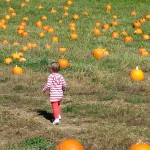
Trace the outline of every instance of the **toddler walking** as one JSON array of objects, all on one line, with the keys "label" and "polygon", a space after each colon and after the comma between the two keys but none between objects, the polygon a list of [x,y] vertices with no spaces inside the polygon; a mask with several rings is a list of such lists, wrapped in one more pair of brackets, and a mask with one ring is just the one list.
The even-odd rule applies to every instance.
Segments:
[{"label": "toddler walking", "polygon": [[50,100],[53,110],[54,117],[55,119],[53,123],[54,125],[58,125],[59,123],[60,118],[61,120],[60,110],[61,112],[60,103],[61,101],[64,93],[66,89],[66,82],[61,74],[59,74],[60,67],[58,63],[57,62],[53,62],[52,64],[51,62],[50,71],[50,76],[49,74],[47,82],[42,90],[43,93],[48,90],[50,93]]}]

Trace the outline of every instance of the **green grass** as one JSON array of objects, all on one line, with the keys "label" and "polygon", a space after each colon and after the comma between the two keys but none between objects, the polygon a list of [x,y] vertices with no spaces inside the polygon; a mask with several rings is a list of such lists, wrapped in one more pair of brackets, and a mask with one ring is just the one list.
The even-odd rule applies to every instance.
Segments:
[{"label": "green grass", "polygon": [[[0,129],[1,133],[0,142],[0,149],[16,150],[33,149],[47,149],[54,150],[57,144],[64,139],[78,139],[84,146],[86,150],[111,150],[125,150],[129,149],[130,145],[142,140],[143,142],[150,143],[150,121],[149,117],[150,111],[149,107],[150,103],[150,57],[141,57],[138,52],[138,47],[143,47],[150,53],[150,44],[149,40],[143,40],[141,35],[134,35],[133,23],[146,15],[150,13],[149,5],[150,1],[146,0],[129,1],[117,0],[73,0],[73,5],[68,6],[69,17],[62,16],[64,12],[63,7],[67,5],[65,0],[60,1],[32,0],[24,7],[20,7],[22,0],[11,0],[8,4],[3,0],[0,3],[0,20],[7,14],[11,14],[7,11],[10,7],[14,8],[17,15],[6,22],[7,30],[0,29],[0,106]],[[42,95],[41,90],[46,82],[49,71],[48,67],[51,62],[56,61],[61,58],[66,58],[70,63],[70,67],[65,69],[61,69],[61,74],[65,77],[68,87],[62,102],[62,123],[58,126],[52,126],[49,116],[52,111],[49,101],[49,94]],[[27,52],[23,52],[26,62],[20,62],[14,58],[12,63],[8,65],[3,63],[5,57],[11,57],[12,53],[22,51],[22,46],[25,46],[28,42],[35,43],[37,48],[28,50]],[[55,33],[45,33],[45,38],[39,38],[37,33],[43,32],[42,28],[35,27],[36,20],[41,20],[42,15],[46,15],[48,19],[41,22],[55,29]],[[144,71],[145,79],[140,82],[131,81],[129,74],[132,69],[137,66]],[[23,17],[28,17],[27,25],[25,29],[29,34],[28,38],[24,38],[17,34],[17,29]],[[118,39],[113,39],[110,34],[114,31],[121,33],[124,30],[135,39],[132,43],[125,43],[121,34]],[[92,54],[93,50],[98,47],[105,48],[109,51],[110,55],[100,60],[95,59]],[[70,40],[70,32],[68,24],[75,21],[77,27],[77,31],[79,38],[76,40]],[[25,70],[22,76],[16,76],[11,73],[12,68],[17,65],[20,66]],[[118,20],[119,25],[115,27],[110,27],[108,31],[101,30],[104,23],[110,23],[114,20]],[[100,22],[101,26],[97,27],[102,31],[102,35],[98,36],[93,36],[92,31],[95,27],[95,22]],[[142,24],[142,29],[144,34],[149,34],[150,20]],[[58,47],[67,47],[66,53],[58,53]],[[105,8],[107,4],[111,4],[112,8],[111,13],[106,12]],[[52,42],[51,37],[55,35],[59,37],[59,42]],[[77,21],[71,19],[74,14],[78,14],[79,18]],[[137,12],[137,16],[131,16],[130,12],[134,10]],[[7,46],[2,43],[5,38],[10,42]],[[52,8],[57,10],[56,14],[49,13]],[[52,49],[46,49],[45,44],[50,44]],[[13,46],[13,42],[18,42],[20,46]],[[41,116],[38,111],[46,112]],[[113,15],[118,15],[117,19],[112,18]],[[41,4],[43,9],[36,8]],[[82,13],[87,11],[88,15]],[[60,19],[64,22],[59,23]]]}]

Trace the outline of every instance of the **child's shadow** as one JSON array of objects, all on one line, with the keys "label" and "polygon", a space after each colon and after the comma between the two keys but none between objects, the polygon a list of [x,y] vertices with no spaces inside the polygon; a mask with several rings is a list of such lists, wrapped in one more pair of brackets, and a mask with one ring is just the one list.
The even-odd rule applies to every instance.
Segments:
[{"label": "child's shadow", "polygon": [[37,112],[39,116],[43,116],[44,118],[48,120],[52,123],[54,121],[54,117],[52,113],[49,113],[45,110],[38,109]]}]

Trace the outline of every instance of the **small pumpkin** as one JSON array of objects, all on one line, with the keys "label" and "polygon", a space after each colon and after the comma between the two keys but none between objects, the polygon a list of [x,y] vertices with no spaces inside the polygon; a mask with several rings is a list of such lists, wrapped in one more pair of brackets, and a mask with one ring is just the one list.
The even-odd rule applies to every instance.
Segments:
[{"label": "small pumpkin", "polygon": [[146,21],[146,19],[145,18],[141,18],[138,20],[142,23],[145,23]]},{"label": "small pumpkin", "polygon": [[55,31],[56,30],[52,27],[49,27],[47,30],[48,33],[54,33]]},{"label": "small pumpkin", "polygon": [[69,140],[65,140],[61,142],[57,145],[56,150],[84,150],[84,148],[80,142],[76,140],[72,139],[67,139]]},{"label": "small pumpkin", "polygon": [[52,36],[51,39],[53,42],[58,42],[59,41],[59,37],[57,36]]},{"label": "small pumpkin", "polygon": [[136,21],[133,23],[133,27],[136,28],[141,28],[141,22],[140,21]]},{"label": "small pumpkin", "polygon": [[46,16],[42,16],[41,19],[43,20],[47,20],[47,17]]},{"label": "small pumpkin", "polygon": [[118,22],[116,21],[112,21],[111,25],[114,26],[118,26]]},{"label": "small pumpkin", "polygon": [[144,56],[149,56],[150,55],[148,51],[142,51],[141,54],[141,56],[146,57]]},{"label": "small pumpkin", "polygon": [[59,64],[61,68],[65,68],[69,67],[69,61],[63,58],[58,60],[58,64]]},{"label": "small pumpkin", "polygon": [[11,55],[13,59],[19,59],[20,57],[20,55],[16,52],[17,53],[12,53]]},{"label": "small pumpkin", "polygon": [[4,63],[9,64],[13,62],[12,58],[10,58],[8,57],[4,59]]},{"label": "small pumpkin", "polygon": [[106,23],[102,26],[102,29],[107,30],[110,28],[110,25]]},{"label": "small pumpkin", "polygon": [[45,36],[44,32],[41,32],[37,35],[41,38],[43,38]]},{"label": "small pumpkin", "polygon": [[67,5],[72,5],[72,1],[71,0],[67,0],[66,4],[67,2]]},{"label": "small pumpkin", "polygon": [[125,42],[133,42],[133,37],[131,36],[125,36],[124,39]]},{"label": "small pumpkin", "polygon": [[76,20],[80,17],[76,14],[74,14],[72,18],[74,20]]},{"label": "small pumpkin", "polygon": [[130,14],[134,16],[138,15],[137,14],[137,12],[135,11],[131,11]]},{"label": "small pumpkin", "polygon": [[148,21],[150,18],[150,14],[145,15],[145,17]]},{"label": "small pumpkin", "polygon": [[143,33],[142,29],[139,28],[135,30],[134,33],[134,34],[138,34],[138,35]]},{"label": "small pumpkin", "polygon": [[60,52],[66,52],[66,48],[64,47],[59,47],[58,50]]},{"label": "small pumpkin", "polygon": [[106,7],[106,11],[111,11],[112,9],[112,7],[109,3]]},{"label": "small pumpkin", "polygon": [[100,29],[96,29],[96,28],[91,32],[95,35],[101,35],[102,33]]},{"label": "small pumpkin", "polygon": [[41,21],[37,21],[35,25],[38,27],[41,27],[42,26],[42,22]]},{"label": "small pumpkin", "polygon": [[144,79],[144,75],[143,71],[138,68],[138,67],[137,65],[136,69],[131,70],[130,74],[130,78],[135,81],[140,81]]},{"label": "small pumpkin", "polygon": [[104,50],[100,48],[97,48],[93,50],[93,56],[97,59],[102,59],[103,57]]},{"label": "small pumpkin", "polygon": [[147,40],[149,40],[150,39],[150,35],[146,34],[143,34],[142,37],[142,39]]},{"label": "small pumpkin", "polygon": [[133,144],[130,148],[129,150],[150,150],[150,145],[145,143],[136,143],[138,144]]},{"label": "small pumpkin", "polygon": [[74,40],[78,38],[78,34],[76,33],[71,33],[70,36],[71,39]]},{"label": "small pumpkin", "polygon": [[28,33],[29,32],[26,31],[22,32],[21,36],[22,34],[22,38],[23,36],[24,38],[28,37]]},{"label": "small pumpkin", "polygon": [[100,22],[95,22],[95,26],[99,27],[101,24]]},{"label": "small pumpkin", "polygon": [[19,68],[17,65],[12,69],[12,73],[16,75],[22,75],[23,74],[23,70],[20,66]]},{"label": "small pumpkin", "polygon": [[112,32],[112,34],[111,34],[113,38],[117,39],[119,37],[119,33],[115,31],[116,32]]}]

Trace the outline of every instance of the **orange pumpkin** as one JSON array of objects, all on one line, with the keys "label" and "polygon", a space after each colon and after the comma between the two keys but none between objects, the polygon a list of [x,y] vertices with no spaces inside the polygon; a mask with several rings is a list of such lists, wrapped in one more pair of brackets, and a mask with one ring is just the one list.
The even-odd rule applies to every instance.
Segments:
[{"label": "orange pumpkin", "polygon": [[59,50],[57,51],[62,52],[66,52],[66,48],[65,47],[61,47],[57,49]]},{"label": "orange pumpkin", "polygon": [[146,21],[146,19],[145,18],[141,18],[138,20],[142,23],[145,23]]},{"label": "orange pumpkin", "polygon": [[78,34],[74,33],[71,33],[70,36],[71,39],[74,40],[78,38]]},{"label": "orange pumpkin", "polygon": [[67,0],[66,4],[67,2],[67,5],[72,5],[72,1],[71,0]]},{"label": "orange pumpkin", "polygon": [[148,51],[142,51],[141,54],[141,56],[146,57],[144,56],[149,56],[150,55]]},{"label": "orange pumpkin", "polygon": [[145,143],[139,143],[132,145],[129,150],[150,150],[150,145]]},{"label": "orange pumpkin", "polygon": [[61,58],[63,59],[59,59],[58,61],[58,65],[59,64],[61,68],[65,68],[69,67],[69,63],[68,60]]},{"label": "orange pumpkin", "polygon": [[133,11],[129,13],[132,15],[135,16],[137,15],[137,12],[135,11]]},{"label": "orange pumpkin", "polygon": [[125,36],[124,39],[125,42],[133,42],[133,37],[129,36]]},{"label": "orange pumpkin", "polygon": [[58,42],[59,40],[60,39],[56,36],[52,36],[51,39],[53,42]]},{"label": "orange pumpkin", "polygon": [[84,150],[84,148],[81,143],[76,140],[72,139],[67,139],[69,140],[65,140],[61,142],[57,145],[56,150]]},{"label": "orange pumpkin", "polygon": [[20,57],[20,55],[16,52],[17,53],[12,53],[11,55],[13,59],[19,59]]},{"label": "orange pumpkin", "polygon": [[41,21],[37,21],[36,24],[37,27],[41,27],[42,26],[42,22]]},{"label": "orange pumpkin", "polygon": [[27,36],[28,38],[28,33],[29,32],[26,31],[22,32],[22,37],[26,38]]},{"label": "orange pumpkin", "polygon": [[97,49],[94,49],[93,54],[93,56],[97,59],[102,59],[103,57],[104,50],[99,48],[95,48]]},{"label": "orange pumpkin", "polygon": [[119,37],[119,33],[117,32],[112,32],[112,37],[116,39],[117,38]]},{"label": "orange pumpkin", "polygon": [[136,21],[133,23],[133,27],[136,28],[141,28],[141,23],[142,22]]},{"label": "orange pumpkin", "polygon": [[131,70],[130,74],[130,78],[135,81],[140,81],[144,79],[144,75],[143,71],[138,68],[138,67],[137,65],[136,69]]},{"label": "orange pumpkin", "polygon": [[91,32],[95,35],[101,35],[102,34],[100,29],[96,29],[96,28]]},{"label": "orange pumpkin", "polygon": [[150,36],[147,34],[143,34],[142,37],[142,39],[147,40],[149,40],[150,38]]},{"label": "orange pumpkin", "polygon": [[112,7],[109,3],[106,7],[106,11],[111,11]]},{"label": "orange pumpkin", "polygon": [[102,29],[107,30],[110,28],[109,24],[105,23],[102,27]]},{"label": "orange pumpkin", "polygon": [[52,33],[56,30],[54,28],[50,27],[47,29],[48,34],[49,33]]},{"label": "orange pumpkin", "polygon": [[112,21],[111,25],[114,26],[118,26],[118,22],[116,21]]},{"label": "orange pumpkin", "polygon": [[137,34],[142,34],[143,33],[142,29],[139,28],[135,30],[134,33]]},{"label": "orange pumpkin", "polygon": [[4,59],[4,63],[8,64],[12,63],[12,58],[7,57],[7,58]]},{"label": "orange pumpkin", "polygon": [[74,14],[72,18],[74,20],[76,20],[80,17],[76,14]]},{"label": "orange pumpkin", "polygon": [[95,26],[99,27],[101,24],[100,22],[95,22]]},{"label": "orange pumpkin", "polygon": [[146,14],[148,15],[145,15],[145,17],[147,20],[150,19],[150,14]]},{"label": "orange pumpkin", "polygon": [[41,38],[43,38],[45,36],[44,32],[41,32],[37,35]]},{"label": "orange pumpkin", "polygon": [[12,69],[12,73],[16,75],[22,75],[23,74],[23,70],[20,66],[19,68],[17,65]]}]

